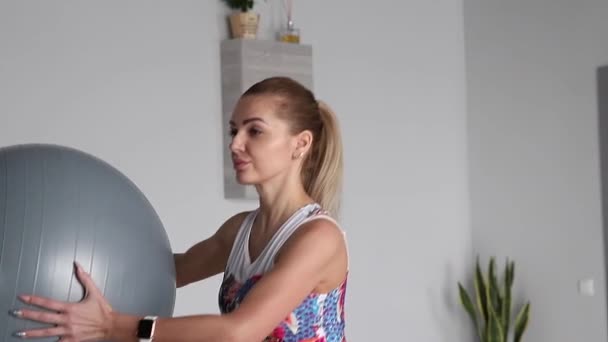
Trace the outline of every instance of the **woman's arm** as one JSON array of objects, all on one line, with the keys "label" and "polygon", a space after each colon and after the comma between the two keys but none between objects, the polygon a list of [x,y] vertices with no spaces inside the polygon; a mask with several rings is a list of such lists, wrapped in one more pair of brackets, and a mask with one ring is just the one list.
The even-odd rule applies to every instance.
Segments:
[{"label": "woman's arm", "polygon": [[[282,250],[272,270],[264,275],[250,291],[237,309],[231,313],[222,316],[210,315],[202,315],[158,320],[153,341],[160,342],[179,342],[202,341],[242,342],[261,341],[270,334],[277,325],[314,290],[317,285],[327,278],[329,269],[336,269],[335,262],[346,258],[346,247],[342,233],[328,220],[315,220],[302,226],[286,244]],[[137,323],[133,320],[130,325],[120,330],[126,333]],[[345,261],[343,273],[340,278],[347,273]]]},{"label": "woman's arm", "polygon": [[[230,342],[245,341],[249,342],[262,340],[243,339],[236,335],[236,322],[232,321],[227,317],[219,315],[195,315],[173,318],[161,318],[157,319],[153,342],[160,342],[165,341],[180,342],[195,341],[199,342],[212,341]],[[124,342],[134,342],[138,341],[136,334],[137,325],[141,317],[116,313],[113,317],[114,320],[112,333],[106,338],[111,341]]]},{"label": "woman's arm", "polygon": [[[283,249],[272,270],[265,274],[251,290],[238,308],[230,314],[220,315],[201,315],[173,318],[162,318],[157,320],[154,337],[154,342],[217,342],[241,342],[261,341],[309,294],[327,277],[328,270],[341,254],[345,255],[345,244],[341,232],[328,220],[316,220],[302,226]],[[87,290],[88,296],[80,303],[66,303],[33,296],[25,298],[26,303],[49,309],[54,312],[43,312],[31,310],[22,310],[20,317],[46,323],[57,324],[52,328],[27,331],[23,337],[37,337],[62,336],[62,341],[112,340],[119,342],[137,341],[136,332],[138,322],[141,317],[114,312],[86,272],[78,267],[77,275]]]},{"label": "woman's arm", "polygon": [[247,211],[233,216],[226,221],[213,236],[196,244],[187,250],[187,252],[179,254],[174,254],[176,273],[176,286],[179,288],[194,282],[199,281],[220,273],[224,271],[234,241],[239,228],[247,214]]},{"label": "woman's arm", "polygon": [[[61,336],[61,341],[77,342],[107,340],[121,342],[139,341],[136,334],[139,320],[144,317],[115,312],[94,283],[93,279],[77,263],[76,270],[76,275],[86,289],[86,298],[78,303],[61,302],[46,298],[35,296],[18,296],[24,303],[46,309],[52,312],[24,309],[12,312],[17,317],[54,325],[53,327],[32,330],[16,333],[16,337],[29,338],[37,338],[55,336]],[[237,341],[233,338],[234,326],[233,320],[217,315],[200,315],[175,318],[158,319],[154,341]],[[165,323],[169,324],[165,327],[161,327]]]}]

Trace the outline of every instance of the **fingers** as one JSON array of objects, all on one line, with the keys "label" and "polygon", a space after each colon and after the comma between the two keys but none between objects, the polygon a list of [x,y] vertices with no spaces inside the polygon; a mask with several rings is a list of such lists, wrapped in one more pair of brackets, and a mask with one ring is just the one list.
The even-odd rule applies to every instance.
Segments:
[{"label": "fingers", "polygon": [[10,311],[13,315],[19,318],[52,325],[52,327],[22,331],[15,333],[15,337],[30,338],[59,337],[62,342],[77,342],[89,339],[86,335],[94,336],[87,332],[93,327],[95,337],[104,335],[97,330],[98,323],[108,316],[111,311],[111,307],[101,292],[96,286],[91,276],[78,263],[74,263],[76,276],[85,289],[85,299],[78,303],[74,303],[59,301],[44,297],[29,295],[20,295],[19,297],[24,303],[47,310],[25,309]]},{"label": "fingers", "polygon": [[30,339],[28,338],[34,338],[49,337],[66,335],[68,330],[64,327],[50,327],[52,328],[47,328],[28,330],[29,331],[20,332],[13,334],[17,337]]},{"label": "fingers", "polygon": [[23,309],[15,312],[14,311],[14,315],[20,318],[29,320],[36,321],[43,323],[54,324],[63,324],[67,321],[65,315],[57,313],[46,312]]},{"label": "fingers", "polygon": [[79,263],[75,261],[76,270],[76,274],[79,280],[85,288],[85,299],[90,293],[97,296],[101,295],[101,293],[95,284],[89,273],[87,273]]},{"label": "fingers", "polygon": [[30,295],[20,295],[19,298],[25,303],[47,309],[53,311],[57,311],[57,312],[66,310],[68,306],[66,303],[58,301],[43,297]]},{"label": "fingers", "polygon": [[[11,314],[21,319],[25,319],[42,323],[57,325],[62,325],[66,323],[67,319],[66,315],[58,312],[64,312],[69,310],[69,304],[42,297],[29,295],[20,295],[19,298],[25,303],[46,309],[54,312],[41,311],[25,309],[15,310],[11,311]],[[32,338],[52,336],[57,336],[66,334],[66,328],[61,326],[52,327],[14,333],[14,336],[22,338]]]}]

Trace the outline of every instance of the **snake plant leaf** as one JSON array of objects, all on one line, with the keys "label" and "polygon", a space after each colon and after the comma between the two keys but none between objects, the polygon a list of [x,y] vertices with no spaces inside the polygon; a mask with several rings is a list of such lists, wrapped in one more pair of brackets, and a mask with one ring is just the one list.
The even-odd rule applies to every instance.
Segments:
[{"label": "snake plant leaf", "polygon": [[502,312],[501,316],[502,320],[502,325],[504,329],[504,338],[506,342],[510,326],[511,308],[511,292],[512,284],[510,276],[510,272],[511,266],[510,267],[508,258],[505,265],[503,289],[504,296],[502,306]]},{"label": "snake plant leaf", "polygon": [[467,292],[462,285],[458,282],[461,303],[473,322],[478,335],[481,340],[481,332],[474,306]]},{"label": "snake plant leaf", "polygon": [[530,307],[529,301],[522,309],[517,316],[515,322],[514,342],[520,342],[523,335],[527,327],[529,319]]},{"label": "snake plant leaf", "polygon": [[515,263],[512,260],[509,264],[508,271],[507,273],[509,281],[508,284],[511,288],[514,282]]},{"label": "snake plant leaf", "polygon": [[496,313],[491,309],[489,311],[490,319],[488,322],[487,337],[486,342],[505,342],[504,337],[503,329],[499,319]]},{"label": "snake plant leaf", "polygon": [[492,306],[493,311],[497,314],[498,318],[502,321],[501,317],[502,315],[502,299],[495,270],[495,257],[491,257],[488,269],[488,304]]},{"label": "snake plant leaf", "polygon": [[488,321],[489,316],[488,315],[487,301],[486,294],[486,286],[485,282],[479,263],[479,259],[478,257],[476,264],[475,276],[474,283],[476,294],[476,299],[479,311],[484,321]]}]

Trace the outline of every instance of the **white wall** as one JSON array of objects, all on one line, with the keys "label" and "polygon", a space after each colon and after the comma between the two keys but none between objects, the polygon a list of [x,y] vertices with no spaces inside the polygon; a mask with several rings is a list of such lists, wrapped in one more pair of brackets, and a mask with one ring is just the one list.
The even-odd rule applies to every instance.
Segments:
[{"label": "white wall", "polygon": [[370,341],[390,340],[409,341],[466,341],[469,328],[458,305],[456,282],[464,277],[471,255],[466,176],[466,140],[462,14],[462,3],[458,1],[383,1],[352,4],[348,2],[296,1],[305,38],[314,45],[315,83],[318,95],[334,106],[342,121],[346,154],[346,174],[344,222],[350,238],[352,271],[349,287],[349,327],[353,340]]},{"label": "white wall", "polygon": [[[470,329],[456,298],[456,282],[465,279],[472,255],[468,211],[462,1],[380,1],[363,3],[311,1],[296,1],[296,23],[302,28],[303,42],[314,45],[315,91],[336,109],[343,127],[346,161],[343,225],[348,232],[351,254],[351,271],[347,300],[348,334],[353,341],[467,341]],[[162,218],[176,252],[209,235],[230,213],[254,207],[256,203],[228,201],[222,198],[221,117],[219,79],[219,41],[226,36],[225,10],[219,1],[181,1],[161,2],[139,1],[3,1],[0,7],[0,146],[30,142],[49,142],[72,146],[94,154],[116,166],[141,187]],[[217,311],[216,296],[219,278],[179,290],[176,315]],[[278,1],[259,5],[277,23]],[[269,20],[261,33],[270,38]]]},{"label": "white wall", "polygon": [[[531,324],[525,340],[563,342],[586,341],[606,341],[606,311],[598,141],[598,116],[596,70],[599,66],[608,63],[608,46],[606,42],[608,2],[599,0],[567,1],[499,1],[465,0],[465,34],[467,58],[471,208],[475,251],[486,260],[491,255],[513,258],[516,262],[517,302],[528,299],[532,302]],[[578,293],[577,281],[589,278],[595,281],[596,296],[586,298]]]}]

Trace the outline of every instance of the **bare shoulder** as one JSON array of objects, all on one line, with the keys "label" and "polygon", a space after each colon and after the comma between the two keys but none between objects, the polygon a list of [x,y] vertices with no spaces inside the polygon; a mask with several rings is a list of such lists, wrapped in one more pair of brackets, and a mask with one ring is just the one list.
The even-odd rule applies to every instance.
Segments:
[{"label": "bare shoulder", "polygon": [[303,223],[281,248],[275,259],[275,267],[288,268],[295,270],[302,274],[310,276],[314,274],[319,277],[314,285],[313,292],[318,293],[326,293],[342,284],[348,272],[349,262],[347,243],[344,233],[338,225],[333,221],[321,218],[316,218],[308,222]]},{"label": "bare shoulder", "polygon": [[327,219],[323,217],[313,217],[299,227],[294,234],[294,239],[322,239],[330,242],[342,244],[344,241],[344,234],[342,230],[333,219]]},{"label": "bare shoulder", "polygon": [[315,218],[302,224],[286,242],[281,249],[277,259],[282,255],[288,254],[290,250],[308,250],[327,255],[335,255],[346,249],[346,242],[343,231],[334,221],[323,218]]}]

